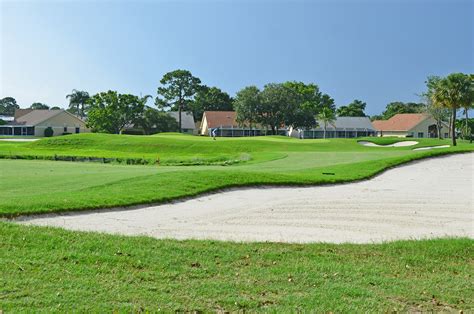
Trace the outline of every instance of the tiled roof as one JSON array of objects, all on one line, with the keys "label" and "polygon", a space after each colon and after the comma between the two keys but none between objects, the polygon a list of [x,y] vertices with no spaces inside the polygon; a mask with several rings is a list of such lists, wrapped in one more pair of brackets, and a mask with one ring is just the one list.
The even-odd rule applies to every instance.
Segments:
[{"label": "tiled roof", "polygon": [[381,131],[407,131],[413,128],[417,125],[424,120],[429,117],[427,114],[421,113],[413,113],[411,114],[397,114],[387,120],[376,120],[372,122],[372,123],[376,130]]},{"label": "tiled roof", "polygon": [[236,112],[232,111],[205,111],[204,114],[206,118],[208,128],[225,127],[238,127],[238,123],[236,121]]},{"label": "tiled roof", "polygon": [[17,118],[15,120],[18,124],[29,125],[35,125],[44,121],[64,111],[65,110],[33,110],[28,113]]}]

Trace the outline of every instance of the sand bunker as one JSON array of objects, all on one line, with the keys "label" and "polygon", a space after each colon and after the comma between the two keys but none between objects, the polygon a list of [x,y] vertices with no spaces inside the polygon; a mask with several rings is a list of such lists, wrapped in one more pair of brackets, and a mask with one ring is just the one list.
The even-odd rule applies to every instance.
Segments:
[{"label": "sand bunker", "polygon": [[440,145],[438,146],[433,146],[425,147],[415,148],[412,150],[417,151],[428,150],[442,148],[447,148],[451,146],[449,145]]},{"label": "sand bunker", "polygon": [[6,138],[4,139],[0,139],[0,141],[17,142],[31,142],[39,140],[39,139],[30,138],[32,139],[19,138]]},{"label": "sand bunker", "polygon": [[358,141],[359,144],[364,146],[373,147],[400,147],[413,146],[417,144],[419,143],[416,141],[402,141],[391,144],[384,145],[380,145],[372,142],[366,141]]},{"label": "sand bunker", "polygon": [[128,235],[145,235],[158,238],[193,239],[206,239],[244,241],[367,243],[399,239],[414,239],[451,236],[461,236],[474,237],[473,218],[473,173],[474,153],[428,159],[390,170],[370,180],[340,185],[299,188],[254,188],[234,190],[208,195],[185,201],[136,209],[85,212],[20,218],[18,223],[61,227],[72,230],[95,231]]}]

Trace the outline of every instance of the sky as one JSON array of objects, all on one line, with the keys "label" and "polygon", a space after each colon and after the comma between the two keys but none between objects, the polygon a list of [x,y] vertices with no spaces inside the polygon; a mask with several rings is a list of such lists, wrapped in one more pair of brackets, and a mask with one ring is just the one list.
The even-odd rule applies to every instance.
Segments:
[{"label": "sky", "polygon": [[13,96],[21,107],[28,107],[34,102],[42,102],[52,106],[67,107],[66,95],[73,89],[85,90],[92,94],[109,90],[140,95],[155,95],[162,75],[176,69],[188,69],[207,86],[216,86],[234,96],[237,91],[246,86],[255,85],[261,88],[269,82],[300,81],[317,84],[323,92],[333,97],[338,106],[346,105],[356,98],[367,103],[366,113],[371,115],[381,113],[390,101],[420,102],[419,94],[424,91],[426,77],[430,75],[444,76],[453,72],[474,73],[474,0],[387,0],[283,1],[279,0],[163,1],[121,1],[117,0],[75,1],[18,1],[0,0],[0,97]]}]

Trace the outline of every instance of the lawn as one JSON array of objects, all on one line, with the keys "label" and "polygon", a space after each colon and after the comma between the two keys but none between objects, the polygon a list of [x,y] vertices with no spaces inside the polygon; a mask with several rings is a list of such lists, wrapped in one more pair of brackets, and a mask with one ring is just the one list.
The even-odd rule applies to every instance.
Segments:
[{"label": "lawn", "polygon": [[21,226],[0,221],[0,310],[7,312],[72,312],[190,311],[248,311],[295,312],[300,311],[341,312],[445,311],[472,310],[474,306],[472,279],[474,274],[473,241],[468,239],[444,239],[417,241],[403,241],[372,245],[356,245],[256,243],[249,244],[211,241],[187,241],[159,240],[143,237],[128,237],[66,231],[58,229]]},{"label": "lawn", "polygon": [[[25,214],[79,210],[162,202],[230,187],[256,185],[303,185],[337,183],[368,178],[389,167],[416,159],[448,153],[474,151],[474,145],[462,142],[456,147],[428,151],[414,152],[411,147],[390,148],[364,147],[358,144],[356,139],[302,140],[281,137],[221,138],[215,141],[207,137],[198,137],[182,135],[128,136],[97,134],[80,134],[47,139],[26,143],[0,142],[0,154],[9,158],[0,159],[0,189],[2,193],[0,200],[0,216],[8,217]],[[96,162],[74,162],[9,159],[13,156],[30,158],[57,155],[156,159],[160,159],[161,164],[141,165],[104,164]],[[416,147],[445,144],[449,142],[435,139],[422,139]],[[199,161],[196,166],[178,166],[182,160]],[[221,160],[223,164],[205,163],[205,161]],[[388,142],[386,139],[371,140]],[[237,159],[236,163],[225,163]]]},{"label": "lawn", "polygon": [[[474,308],[472,277],[474,273],[473,239],[441,239],[418,241],[401,241],[374,245],[326,244],[239,243],[210,241],[179,241],[67,231],[59,229],[16,225],[11,222],[0,222],[0,312],[67,312],[212,311],[248,311],[295,312],[300,311],[341,312],[436,311],[468,310]],[[219,138],[215,141],[208,138],[172,134],[152,136],[129,136],[94,134],[81,134],[47,139],[29,143],[0,142],[0,216],[7,217],[29,214],[103,208],[136,204],[157,203],[234,186],[259,185],[306,185],[344,182],[368,178],[390,167],[416,159],[445,154],[474,151],[474,146],[461,141],[459,146],[429,151],[412,151],[414,147],[449,144],[435,139],[422,139],[417,146],[393,148],[363,147],[355,139],[301,140],[279,137],[237,138]],[[110,158],[112,163],[51,161],[59,156]],[[147,165],[125,165],[127,159],[148,160]],[[393,143],[394,139],[375,139],[371,140],[381,144]]]}]

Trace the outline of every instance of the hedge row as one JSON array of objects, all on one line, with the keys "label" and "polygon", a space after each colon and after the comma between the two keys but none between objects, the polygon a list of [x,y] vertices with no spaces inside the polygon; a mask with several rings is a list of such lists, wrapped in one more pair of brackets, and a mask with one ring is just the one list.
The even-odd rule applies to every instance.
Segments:
[{"label": "hedge row", "polygon": [[34,155],[14,155],[0,154],[0,159],[15,159],[38,160],[46,160],[61,161],[84,162],[112,163],[126,164],[129,165],[150,165],[159,164],[160,162],[157,158],[157,160],[141,158],[112,158],[96,157],[74,156],[68,156],[56,155],[50,156],[46,155],[42,156]]}]

